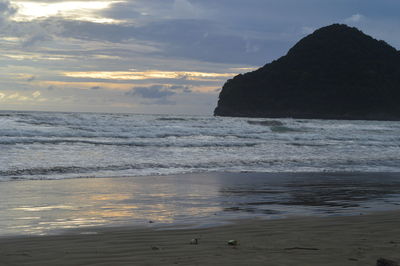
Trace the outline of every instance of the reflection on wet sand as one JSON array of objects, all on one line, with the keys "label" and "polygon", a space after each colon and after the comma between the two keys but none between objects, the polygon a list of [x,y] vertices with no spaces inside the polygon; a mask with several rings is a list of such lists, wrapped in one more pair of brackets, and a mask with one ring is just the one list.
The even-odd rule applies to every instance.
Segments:
[{"label": "reflection on wet sand", "polygon": [[87,179],[78,180],[5,182],[0,185],[0,235],[14,234],[50,234],[65,229],[95,226],[118,226],[123,225],[156,226],[171,224],[182,224],[198,226],[213,225],[224,222],[229,219],[247,218],[255,216],[265,218],[278,218],[295,215],[326,215],[357,214],[361,212],[396,209],[400,203],[400,174],[293,174],[223,173],[168,176],[124,178]]},{"label": "reflection on wet sand", "polygon": [[[108,226],[133,224],[148,226],[150,221],[155,224],[171,224],[185,217],[206,216],[211,212],[219,211],[208,204],[209,199],[213,199],[218,194],[217,187],[212,188],[208,187],[206,193],[202,185],[181,182],[177,182],[166,177],[144,177],[142,178],[114,178],[50,181],[34,182],[30,181],[3,183],[0,189],[0,214],[0,235],[13,234],[32,234],[39,235],[52,233],[64,229],[94,226]],[[19,197],[12,197],[8,191],[14,191]],[[28,214],[36,213],[34,217]],[[202,198],[204,202],[196,200]]]},{"label": "reflection on wet sand", "polygon": [[51,205],[49,206],[22,206],[17,208],[13,208],[12,210],[21,211],[31,212],[48,211],[60,209],[71,210],[72,210],[76,209],[72,206],[58,205],[51,206]]}]

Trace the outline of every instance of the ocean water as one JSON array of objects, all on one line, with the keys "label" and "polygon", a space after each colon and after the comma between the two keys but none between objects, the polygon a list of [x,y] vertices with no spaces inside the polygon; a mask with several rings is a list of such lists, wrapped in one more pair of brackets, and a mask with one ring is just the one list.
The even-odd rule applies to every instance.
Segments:
[{"label": "ocean water", "polygon": [[1,111],[0,116],[0,181],[109,177],[167,175],[172,174],[218,172],[400,172],[400,122],[374,121],[352,121],[277,119],[225,118],[215,117],[119,114],[24,112]]}]

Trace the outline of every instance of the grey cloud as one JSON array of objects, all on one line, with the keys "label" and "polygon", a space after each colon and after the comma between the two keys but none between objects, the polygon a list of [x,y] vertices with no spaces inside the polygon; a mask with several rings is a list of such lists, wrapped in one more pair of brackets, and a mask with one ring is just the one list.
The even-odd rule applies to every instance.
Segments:
[{"label": "grey cloud", "polygon": [[0,13],[3,15],[10,16],[14,14],[17,10],[17,8],[16,7],[11,5],[10,1],[2,0],[0,2]]},{"label": "grey cloud", "polygon": [[76,38],[84,40],[97,40],[113,42],[117,43],[131,39],[135,34],[135,29],[137,28],[131,25],[117,24],[102,24],[83,21],[59,20],[59,22],[62,28],[61,36],[69,38]]},{"label": "grey cloud", "polygon": [[149,23],[143,26],[123,25],[108,25],[86,22],[63,21],[63,36],[77,38],[85,40],[91,40],[106,41],[118,43],[125,42],[133,39],[137,40],[146,41],[159,45],[160,51],[152,54],[168,57],[193,59],[210,62],[233,63],[256,65],[264,64],[266,59],[274,59],[275,54],[282,54],[289,48],[292,43],[278,38],[267,39],[250,37],[244,37],[239,34],[233,34],[225,33],[218,25],[206,20],[194,20],[180,19],[178,20],[168,20]]},{"label": "grey cloud", "polygon": [[191,87],[192,86],[184,85],[174,85],[168,88],[171,90],[175,90],[173,91],[178,90],[186,93],[190,93],[192,92]]},{"label": "grey cloud", "polygon": [[176,94],[176,92],[172,90],[171,90],[169,86],[161,85],[152,85],[154,86],[144,87],[138,87],[134,88],[130,91],[125,93],[125,95],[130,96],[138,96],[142,98],[149,99],[164,99],[168,97]]},{"label": "grey cloud", "polygon": [[94,90],[98,90],[102,89],[102,87],[98,86],[94,86],[89,89]]},{"label": "grey cloud", "polygon": [[119,19],[137,19],[144,15],[139,11],[138,11],[136,6],[132,5],[132,3],[128,2],[118,2],[113,4],[111,8],[102,11],[102,15],[108,17],[108,18]]},{"label": "grey cloud", "polygon": [[146,0],[137,0],[135,1],[128,1],[115,3],[108,9],[102,12],[102,15],[117,19],[133,19],[137,22],[142,22],[167,19],[190,19],[203,17],[206,13],[202,6],[189,0],[154,0],[150,1]]},{"label": "grey cloud", "polygon": [[55,36],[59,36],[62,31],[62,20],[52,18],[52,19],[32,21],[30,22],[17,22],[11,20],[7,22],[7,26],[2,28],[2,35],[7,36],[12,36],[20,38],[20,44],[23,49],[21,50],[23,51],[27,48],[29,48],[38,44],[42,44],[44,42],[52,42]]},{"label": "grey cloud", "polygon": [[21,44],[24,48],[33,46],[43,42],[50,41],[54,38],[53,37],[45,33],[34,33],[31,35],[26,37]]},{"label": "grey cloud", "polygon": [[9,2],[11,1],[1,0],[0,1],[0,25],[6,22],[9,18],[11,16],[15,14],[17,10],[18,9]]},{"label": "grey cloud", "polygon": [[151,86],[145,87],[135,87],[130,91],[125,93],[126,96],[130,96],[134,97],[136,96],[140,97],[140,103],[146,105],[146,104],[155,105],[174,105],[177,103],[169,99],[169,97],[174,95],[178,95],[176,91],[177,88],[181,88],[181,86],[156,85],[155,85]]}]

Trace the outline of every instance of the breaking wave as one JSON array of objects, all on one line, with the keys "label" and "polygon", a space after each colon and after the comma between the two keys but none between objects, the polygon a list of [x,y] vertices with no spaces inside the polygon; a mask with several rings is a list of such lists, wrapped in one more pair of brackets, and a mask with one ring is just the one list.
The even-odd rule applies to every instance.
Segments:
[{"label": "breaking wave", "polygon": [[88,177],[156,175],[214,171],[300,172],[331,171],[390,172],[400,172],[400,123],[396,122],[272,119],[226,118],[205,117],[115,114],[22,112],[4,112],[0,113],[0,181],[28,179],[55,179]]}]

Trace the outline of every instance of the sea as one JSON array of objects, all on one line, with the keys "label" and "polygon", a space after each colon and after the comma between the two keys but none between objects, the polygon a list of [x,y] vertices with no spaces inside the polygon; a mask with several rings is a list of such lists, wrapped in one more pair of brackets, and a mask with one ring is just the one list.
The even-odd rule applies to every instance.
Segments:
[{"label": "sea", "polygon": [[133,114],[0,111],[0,236],[57,234],[72,229],[84,229],[83,233],[98,233],[94,228],[111,226],[196,227],[220,225],[232,220],[253,218],[276,219],[297,216],[361,215],[377,211],[398,210],[400,206],[400,122],[384,121],[311,120],[301,119],[232,118],[224,117],[172,115],[149,115]]},{"label": "sea", "polygon": [[161,175],[188,173],[223,172],[400,172],[400,122],[279,119],[228,118],[205,116],[149,115],[94,113],[9,112],[3,110],[0,114],[0,181],[5,181],[136,176]]}]

